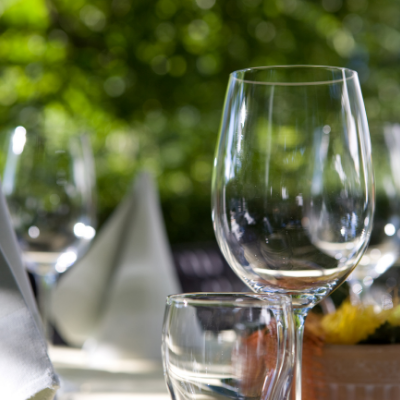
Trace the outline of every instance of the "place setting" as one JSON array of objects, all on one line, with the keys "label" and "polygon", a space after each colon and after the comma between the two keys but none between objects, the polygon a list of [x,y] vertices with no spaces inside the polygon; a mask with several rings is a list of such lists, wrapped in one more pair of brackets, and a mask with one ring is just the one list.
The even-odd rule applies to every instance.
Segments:
[{"label": "place setting", "polygon": [[[338,67],[303,65],[247,68],[230,73],[213,164],[211,219],[218,244],[225,261],[244,285],[240,292],[214,290],[185,293],[168,242],[157,186],[149,172],[139,172],[122,202],[96,232],[96,196],[92,149],[86,137],[78,136],[72,141],[17,127],[10,134],[3,177],[0,213],[4,228],[0,238],[2,286],[5,308],[0,323],[9,330],[18,327],[17,334],[9,332],[8,356],[0,360],[0,369],[15,378],[27,370],[26,387],[17,396],[14,382],[0,390],[11,399],[81,400],[98,399],[292,399],[343,399],[380,398],[395,399],[400,389],[394,368],[382,375],[370,372],[373,365],[382,371],[390,358],[392,367],[398,364],[395,330],[388,354],[385,347],[370,344],[383,329],[400,326],[394,276],[386,275],[397,258],[398,204],[395,200],[399,189],[396,174],[399,128],[395,124],[375,127],[370,135],[357,71]],[[201,269],[214,268],[205,250],[202,258],[188,257],[201,281]],[[24,267],[34,273],[40,314],[40,319]],[[379,283],[382,276],[391,284],[392,295]],[[340,295],[349,299],[338,303]]]},{"label": "place setting", "polygon": [[400,11],[394,2],[378,0],[144,0],[6,0],[0,3],[0,324],[0,400],[400,400],[400,71],[397,67],[400,41]]}]

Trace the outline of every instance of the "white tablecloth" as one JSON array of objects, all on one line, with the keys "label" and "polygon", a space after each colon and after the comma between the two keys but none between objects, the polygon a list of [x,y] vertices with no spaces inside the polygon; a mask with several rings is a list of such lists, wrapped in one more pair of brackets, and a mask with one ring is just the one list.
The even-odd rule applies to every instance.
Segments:
[{"label": "white tablecloth", "polygon": [[48,353],[61,379],[61,389],[56,400],[170,400],[166,387],[163,375],[161,362],[146,360],[127,360],[93,359],[90,354],[82,350],[60,347],[51,347]]},{"label": "white tablecloth", "polygon": [[65,400],[125,400],[170,400],[170,397],[168,395],[154,394],[131,394],[109,393],[103,393],[81,394],[69,394],[61,396],[60,399]]}]

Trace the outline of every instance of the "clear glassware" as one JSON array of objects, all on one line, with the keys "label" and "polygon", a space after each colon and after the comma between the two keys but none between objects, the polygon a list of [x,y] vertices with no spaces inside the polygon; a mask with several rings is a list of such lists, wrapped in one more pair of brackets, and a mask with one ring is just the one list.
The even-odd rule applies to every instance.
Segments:
[{"label": "clear glassware", "polygon": [[232,73],[228,85],[214,167],[212,190],[212,214],[216,236],[220,247],[229,264],[237,274],[255,293],[285,293],[292,296],[296,328],[296,369],[295,376],[296,400],[301,400],[301,370],[302,342],[305,316],[311,308],[344,282],[360,260],[367,246],[371,232],[374,203],[373,180],[369,131],[357,73],[344,68],[313,66],[280,66],[248,69]]},{"label": "clear glassware", "polygon": [[86,136],[71,137],[45,134],[33,131],[28,131],[20,125],[11,132],[6,153],[2,187],[6,198],[12,221],[27,269],[35,275],[38,292],[38,303],[46,334],[49,340],[52,334],[49,322],[49,305],[52,289],[59,274],[64,272],[84,253],[95,233],[95,185],[93,159],[89,142]]},{"label": "clear glassware", "polygon": [[374,280],[387,271],[396,261],[400,254],[400,152],[400,125],[394,124],[378,124],[371,127],[371,139],[375,186],[376,204],[370,243],[359,263],[348,279],[355,301],[361,301],[365,304],[379,305],[381,299],[375,299],[370,290]]},{"label": "clear glassware", "polygon": [[240,293],[194,293],[168,296],[163,327],[162,346],[165,379],[172,399],[191,400],[203,398],[212,399],[285,399],[289,390],[293,375],[294,355],[294,325],[292,317],[291,299],[287,296],[279,295]]}]

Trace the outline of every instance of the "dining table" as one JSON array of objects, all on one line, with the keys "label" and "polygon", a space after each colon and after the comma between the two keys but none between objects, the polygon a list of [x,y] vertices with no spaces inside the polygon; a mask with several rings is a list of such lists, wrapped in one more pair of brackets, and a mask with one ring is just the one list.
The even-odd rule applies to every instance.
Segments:
[{"label": "dining table", "polygon": [[61,387],[57,394],[56,400],[166,400],[170,399],[164,379],[161,361],[142,359],[126,359],[114,358],[108,354],[92,354],[89,350],[60,346],[50,346],[48,353],[61,382]]}]

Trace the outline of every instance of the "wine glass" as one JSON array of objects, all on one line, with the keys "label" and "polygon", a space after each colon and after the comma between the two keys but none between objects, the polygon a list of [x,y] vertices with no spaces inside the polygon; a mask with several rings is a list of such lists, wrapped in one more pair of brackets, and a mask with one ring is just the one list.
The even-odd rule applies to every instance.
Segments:
[{"label": "wine glass", "polygon": [[294,359],[294,327],[290,297],[278,294],[204,293],[194,293],[168,296],[163,329],[162,349],[165,379],[172,399],[189,400],[200,398],[209,399],[263,399],[278,400],[286,398],[292,380]]},{"label": "wine glass", "polygon": [[292,296],[296,328],[296,356],[295,379],[296,400],[301,400],[301,361],[304,320],[310,309],[344,282],[361,258],[367,246],[372,226],[374,199],[369,131],[357,73],[345,68],[317,66],[280,66],[245,69],[231,74],[226,96],[214,166],[212,190],[212,213],[215,233],[220,247],[229,264],[237,274],[255,293],[285,293]]},{"label": "wine glass", "polygon": [[86,136],[72,137],[46,134],[35,131],[27,131],[23,126],[18,126],[10,134],[3,174],[3,189],[26,268],[34,274],[37,286],[39,310],[42,317],[46,337],[51,340],[52,332],[49,322],[49,306],[51,291],[59,274],[65,272],[85,251],[95,233],[94,173],[93,162],[89,141]]},{"label": "wine glass", "polygon": [[358,266],[348,278],[354,302],[360,302],[367,304],[379,305],[382,301],[377,301],[370,290],[374,280],[387,271],[396,261],[400,254],[400,152],[400,125],[394,124],[377,124],[371,126],[371,137],[373,165],[375,180],[376,204],[370,243]]}]

